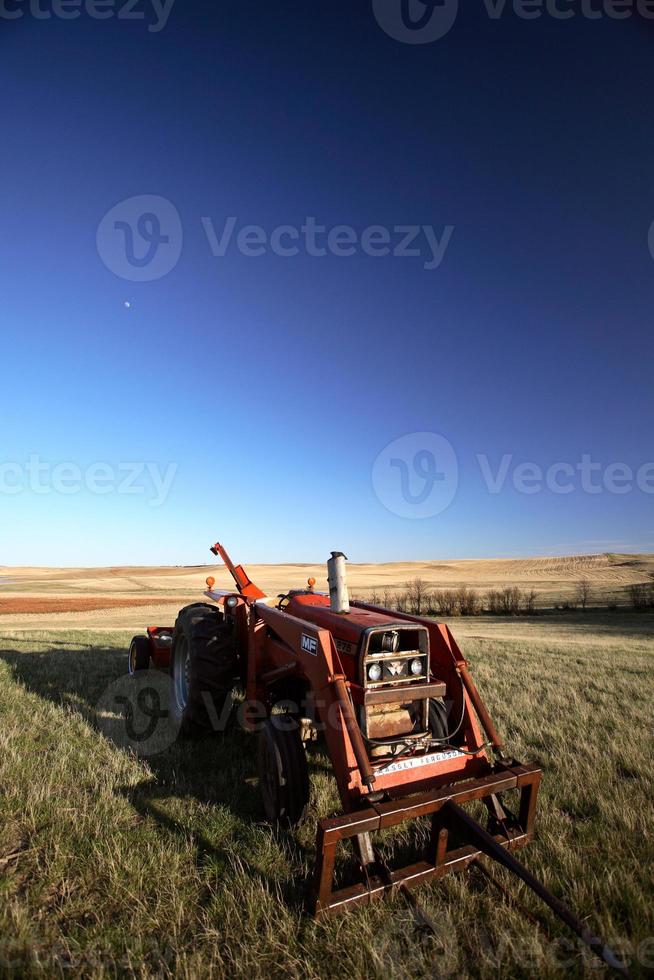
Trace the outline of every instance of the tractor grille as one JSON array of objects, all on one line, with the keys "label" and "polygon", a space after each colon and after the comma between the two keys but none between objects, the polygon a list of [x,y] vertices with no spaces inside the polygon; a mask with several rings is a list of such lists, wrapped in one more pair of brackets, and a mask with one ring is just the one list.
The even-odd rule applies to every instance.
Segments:
[{"label": "tractor grille", "polygon": [[381,657],[369,656],[364,664],[365,684],[366,689],[398,683],[405,684],[412,681],[424,681],[428,679],[428,656],[418,650],[414,650],[399,656],[391,656]]},{"label": "tractor grille", "polygon": [[398,624],[384,628],[378,628],[368,633],[364,647],[364,654],[361,667],[361,680],[364,687],[368,689],[398,684],[405,686],[415,681],[422,682],[429,679],[429,642],[427,630],[423,627],[406,626]]}]

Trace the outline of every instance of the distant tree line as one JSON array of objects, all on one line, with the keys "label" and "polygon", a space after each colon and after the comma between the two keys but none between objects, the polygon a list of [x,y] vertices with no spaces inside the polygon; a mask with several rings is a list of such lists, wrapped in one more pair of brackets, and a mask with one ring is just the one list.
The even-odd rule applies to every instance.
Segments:
[{"label": "distant tree line", "polygon": [[642,610],[650,608],[654,608],[654,578],[650,581],[645,583],[639,583],[630,585],[627,589],[631,604],[635,610]]},{"label": "distant tree line", "polygon": [[[422,578],[414,578],[398,592],[387,588],[382,590],[373,589],[366,597],[367,602],[387,608],[420,616],[468,616],[489,615],[508,616],[531,615],[536,612],[536,593],[534,589],[526,590],[516,586],[488,590],[482,593],[467,586],[461,586],[455,589],[434,589]],[[654,608],[654,576],[651,581],[630,586],[625,590],[631,606],[636,610]],[[562,610],[586,609],[593,598],[591,584],[588,578],[581,578],[574,583],[572,597],[555,608]],[[614,609],[617,605],[613,604],[608,607]]]},{"label": "distant tree line", "polygon": [[367,597],[367,602],[415,615],[452,616],[476,616],[486,613],[498,615],[510,615],[533,614],[535,610],[536,594],[534,590],[527,591],[515,586],[497,590],[490,590],[483,594],[465,585],[455,589],[432,589],[423,579],[417,578],[406,583],[403,589],[395,592],[387,589],[381,591],[373,590]]}]

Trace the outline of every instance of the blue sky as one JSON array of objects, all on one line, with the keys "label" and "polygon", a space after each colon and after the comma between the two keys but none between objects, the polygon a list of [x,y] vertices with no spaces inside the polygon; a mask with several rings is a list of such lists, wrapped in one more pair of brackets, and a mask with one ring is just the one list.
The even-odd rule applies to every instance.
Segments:
[{"label": "blue sky", "polygon": [[[651,99],[653,26],[641,20],[489,18],[482,4],[466,6],[447,35],[430,44],[404,44],[383,32],[369,3],[207,4],[177,0],[163,29],[152,33],[149,20],[36,18],[25,4],[22,17],[0,23],[3,93],[2,216],[0,564],[201,563],[218,537],[245,561],[320,560],[336,547],[356,561],[654,550],[652,411],[654,263],[647,241],[654,214],[654,148]],[[124,263],[127,234],[107,219],[113,257],[98,230],[110,209],[135,223],[144,194],[169,201],[181,224],[166,246],[176,260],[168,273],[150,281],[132,281],[139,268]],[[344,225],[357,236],[352,255],[311,255],[300,230],[310,216],[327,229]],[[264,230],[263,255],[248,256],[232,241],[223,256],[212,255],[206,222],[220,235],[228,217]],[[376,225],[396,248],[402,227],[416,227],[413,256],[367,254],[360,241]],[[276,255],[269,238],[282,225],[298,232],[298,255]],[[562,494],[547,472],[557,463],[574,467]],[[436,269],[423,228],[447,244]],[[485,477],[507,460],[505,481],[492,493]],[[432,450],[432,433],[448,441],[456,464]],[[579,471],[584,456],[597,464],[590,493]],[[162,501],[150,473],[173,480]],[[103,466],[103,493],[88,475],[95,464]],[[134,237],[136,253],[145,255],[149,241]],[[68,491],[62,492],[61,465],[68,465]]]}]

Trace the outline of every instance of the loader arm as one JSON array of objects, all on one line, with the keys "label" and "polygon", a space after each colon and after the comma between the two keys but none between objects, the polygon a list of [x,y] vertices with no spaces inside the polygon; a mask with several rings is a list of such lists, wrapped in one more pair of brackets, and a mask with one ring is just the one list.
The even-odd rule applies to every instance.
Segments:
[{"label": "loader arm", "polygon": [[249,599],[255,599],[266,598],[265,593],[260,590],[250,579],[242,565],[234,565],[226,550],[221,544],[217,542],[210,549],[213,554],[220,557],[229,571],[233,578],[240,594]]}]

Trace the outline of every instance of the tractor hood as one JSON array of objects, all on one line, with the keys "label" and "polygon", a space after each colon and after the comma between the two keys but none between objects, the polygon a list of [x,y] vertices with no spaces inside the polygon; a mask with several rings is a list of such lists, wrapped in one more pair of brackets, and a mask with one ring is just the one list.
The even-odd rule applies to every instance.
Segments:
[{"label": "tractor hood", "polygon": [[[284,610],[289,614],[314,624],[320,628],[328,629],[339,643],[340,652],[356,653],[362,636],[371,629],[401,627],[406,626],[406,622],[394,619],[387,613],[370,611],[353,606],[347,614],[336,613],[331,610],[329,597],[311,592],[291,594],[289,602]],[[343,645],[349,645],[350,649]]]}]

